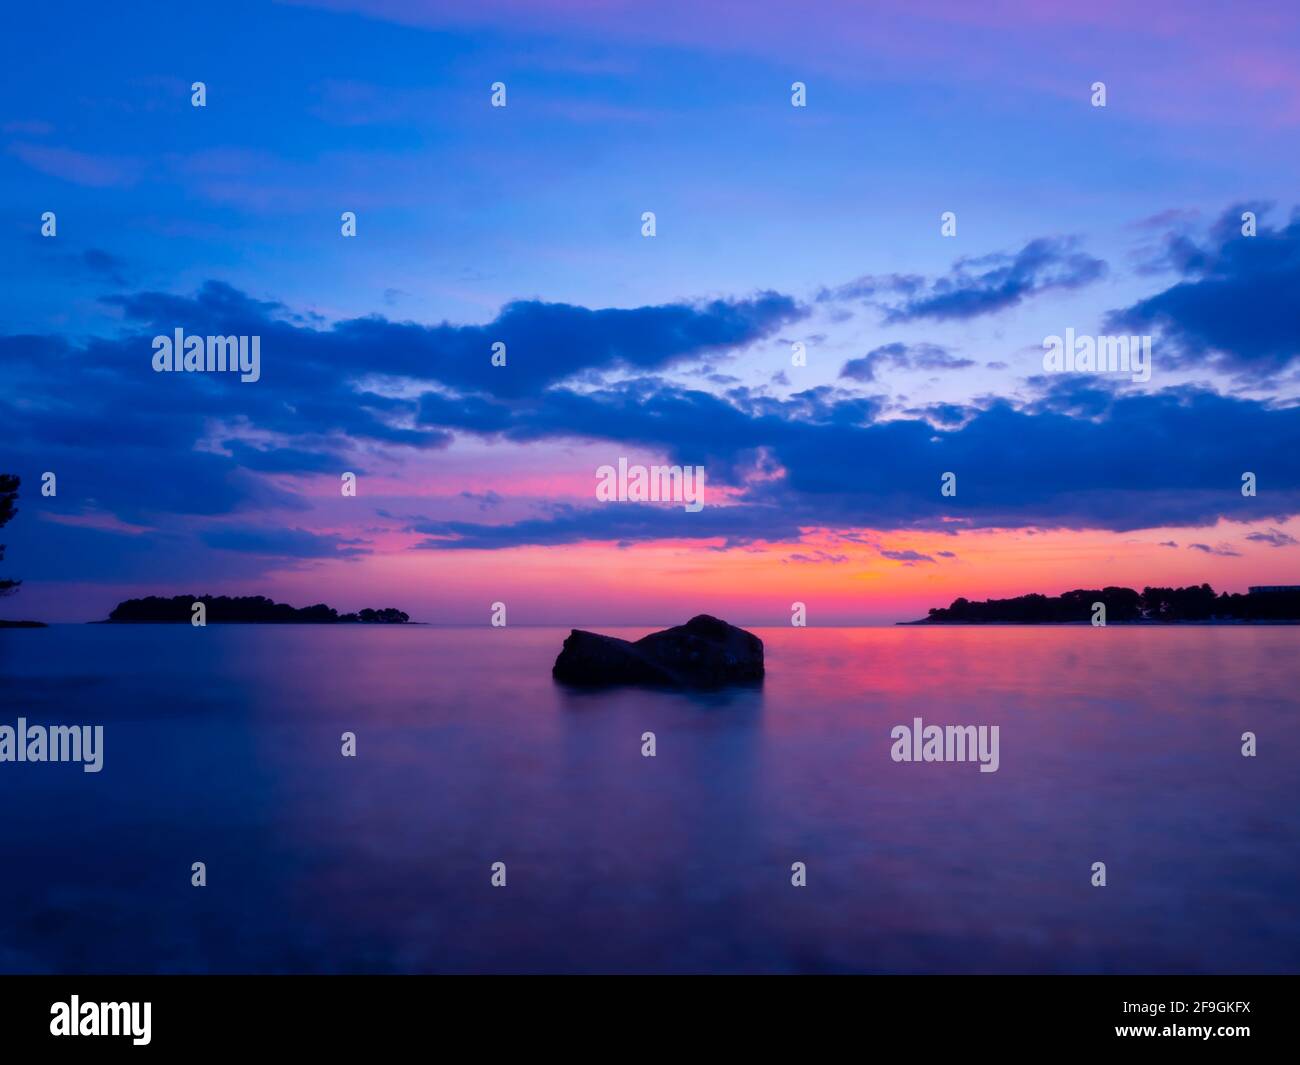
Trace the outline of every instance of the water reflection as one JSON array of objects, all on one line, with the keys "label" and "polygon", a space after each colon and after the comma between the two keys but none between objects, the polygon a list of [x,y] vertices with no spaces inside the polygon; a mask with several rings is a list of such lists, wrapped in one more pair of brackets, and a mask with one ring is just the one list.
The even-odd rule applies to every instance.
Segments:
[{"label": "water reflection", "polygon": [[[60,766],[0,765],[0,841],[8,872],[0,881],[0,970],[19,971],[1294,971],[1300,964],[1300,829],[1293,781],[1300,740],[1293,695],[1296,630],[1275,628],[762,630],[769,672],[762,686],[708,693],[565,689],[549,673],[566,630],[327,629],[287,627],[166,627],[59,626],[0,634],[0,695],[8,716],[105,725],[105,771],[91,776]],[[889,729],[920,715],[927,723],[999,725],[1002,768],[891,762]],[[1241,758],[1240,734],[1249,728],[1261,737],[1260,758]],[[208,862],[209,888],[189,887],[191,861]],[[1108,888],[1089,887],[1092,861],[1108,862]],[[508,887],[490,887],[491,862],[507,862]],[[790,886],[791,862],[807,863],[808,888]],[[356,732],[358,757],[340,757],[342,732]],[[656,733],[656,757],[641,756],[644,732]]]}]

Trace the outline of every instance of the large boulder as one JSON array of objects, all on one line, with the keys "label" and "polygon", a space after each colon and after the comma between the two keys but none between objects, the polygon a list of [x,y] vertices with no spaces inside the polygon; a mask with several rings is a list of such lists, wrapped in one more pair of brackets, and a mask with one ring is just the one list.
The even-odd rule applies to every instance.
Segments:
[{"label": "large boulder", "polygon": [[683,625],[651,634],[634,642],[580,630],[572,630],[555,662],[552,676],[564,683],[585,686],[636,684],[676,688],[714,688],[732,684],[757,682],[764,677],[763,643],[757,636],[711,616],[698,615]]}]

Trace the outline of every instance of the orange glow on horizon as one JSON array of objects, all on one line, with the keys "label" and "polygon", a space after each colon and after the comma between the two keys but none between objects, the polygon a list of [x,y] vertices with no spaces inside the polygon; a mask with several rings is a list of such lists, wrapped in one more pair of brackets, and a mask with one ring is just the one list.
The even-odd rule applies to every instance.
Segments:
[{"label": "orange glow on horizon", "polygon": [[[1211,530],[1161,530],[1132,533],[996,530],[966,531],[951,535],[929,532],[810,533],[799,543],[723,547],[721,542],[660,541],[623,547],[604,542],[482,550],[408,550],[421,537],[398,533],[383,536],[374,556],[350,563],[328,562],[274,575],[276,594],[294,603],[324,600],[341,609],[397,605],[418,620],[449,624],[485,624],[492,602],[506,601],[511,624],[658,624],[706,611],[748,624],[788,624],[792,602],[806,603],[811,624],[872,624],[914,619],[961,596],[971,599],[1002,598],[1034,592],[1053,594],[1080,587],[1211,584],[1218,590],[1243,591],[1251,584],[1300,582],[1294,548],[1275,548],[1246,541],[1250,526],[1222,524]],[[1212,554],[1189,547],[1192,542],[1241,554]],[[266,581],[250,582],[249,591],[265,591]]]}]

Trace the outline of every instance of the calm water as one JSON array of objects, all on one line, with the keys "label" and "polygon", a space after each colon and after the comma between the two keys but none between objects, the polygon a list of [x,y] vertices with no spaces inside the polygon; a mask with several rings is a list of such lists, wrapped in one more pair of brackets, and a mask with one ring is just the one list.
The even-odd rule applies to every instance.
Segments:
[{"label": "calm water", "polygon": [[[579,695],[554,686],[548,671],[567,629],[60,626],[0,633],[0,720],[105,725],[105,769],[95,776],[70,765],[0,765],[0,972],[677,971],[1105,972],[1300,971],[1300,740],[1296,628],[757,629],[767,646],[769,678],[762,689],[706,699],[637,690]],[[974,764],[894,764],[889,729],[918,715],[927,723],[1000,725],[1001,770],[981,775]],[[358,733],[358,758],[340,757],[341,731]],[[207,862],[209,887],[190,887],[190,864]],[[1258,733],[1259,757],[1240,756],[1242,731]],[[1090,864],[1107,862],[1108,887],[1090,887]],[[808,888],[790,886],[791,862],[807,863]],[[507,862],[507,888],[489,886],[492,862]],[[657,733],[658,757],[641,757],[641,733]]]}]

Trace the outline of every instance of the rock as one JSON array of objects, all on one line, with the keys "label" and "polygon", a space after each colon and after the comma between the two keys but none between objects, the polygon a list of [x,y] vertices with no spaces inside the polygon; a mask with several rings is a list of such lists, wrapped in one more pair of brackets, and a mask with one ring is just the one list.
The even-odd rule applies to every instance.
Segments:
[{"label": "rock", "polygon": [[715,688],[730,684],[758,682],[764,677],[763,644],[759,637],[711,616],[699,615],[682,625],[651,634],[634,642],[580,630],[572,630],[555,662],[552,675],[563,683],[585,686],[636,684],[676,688]]}]

